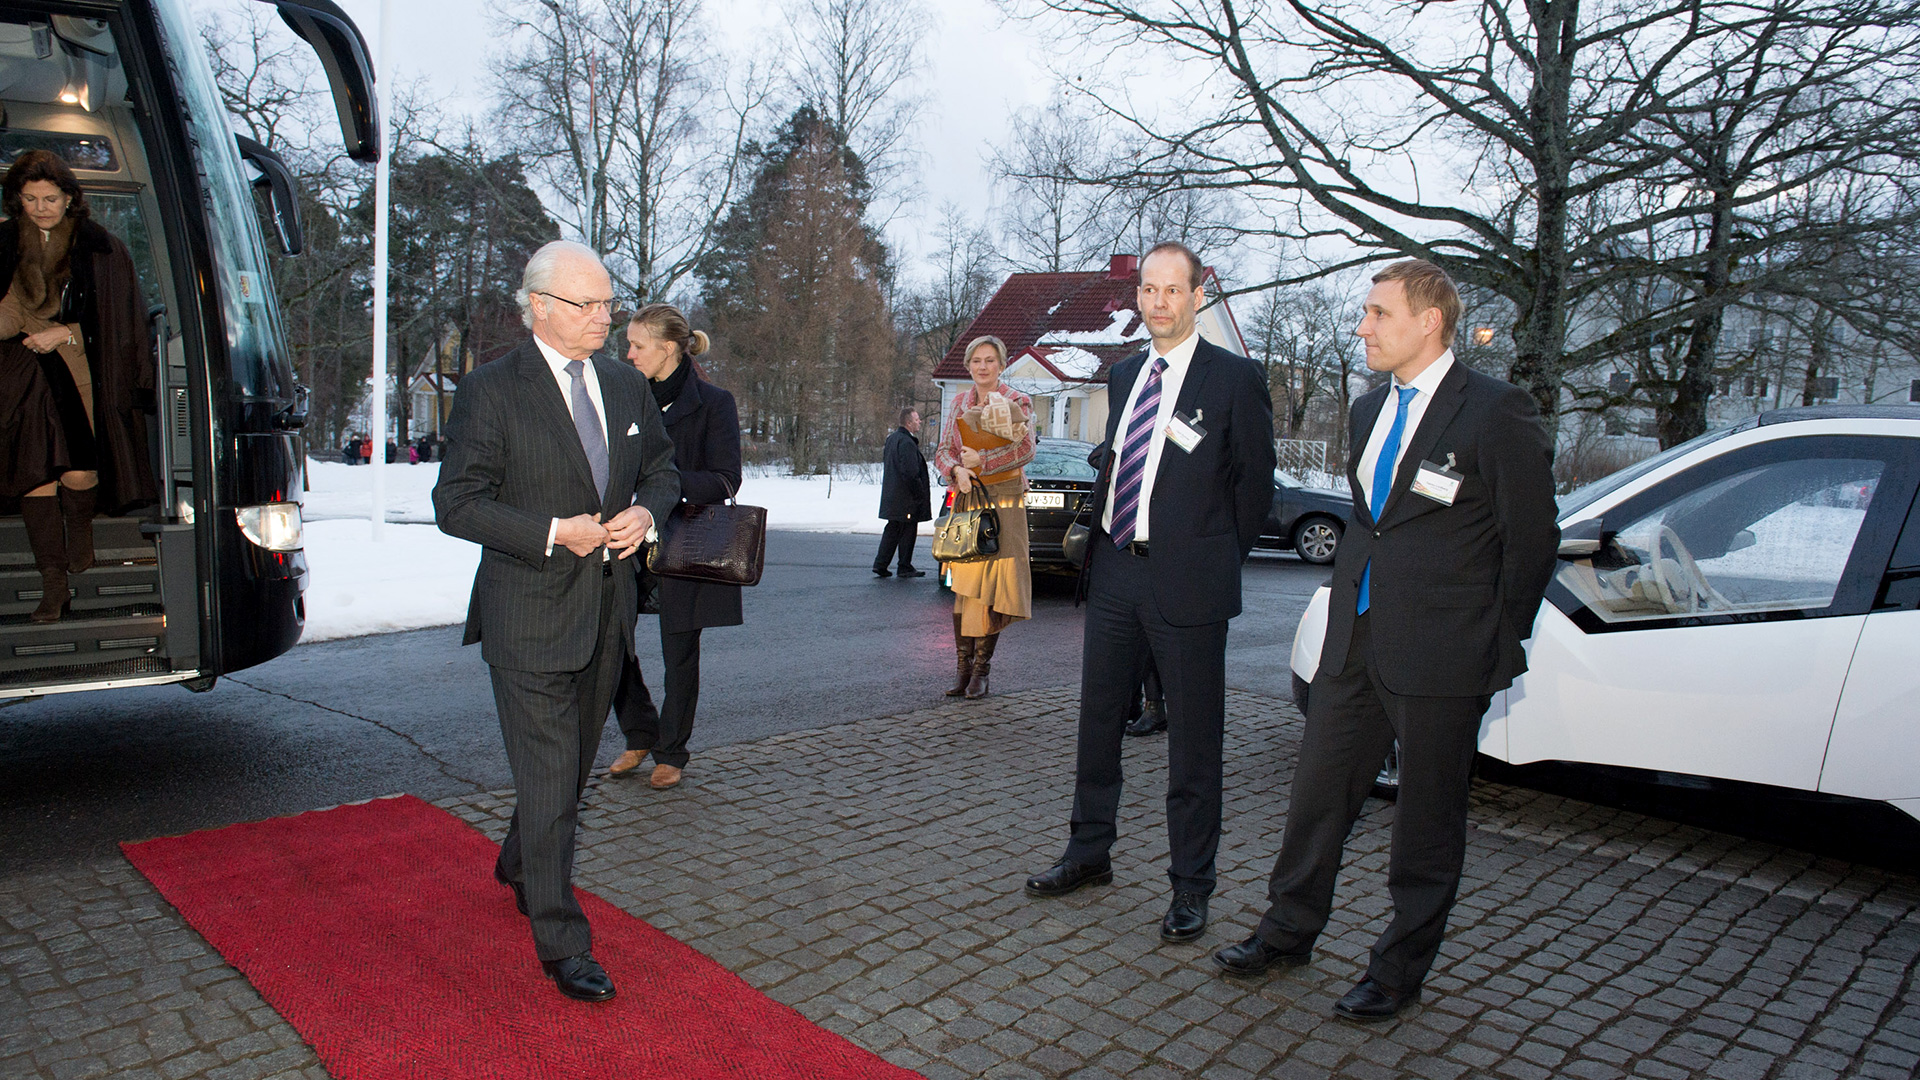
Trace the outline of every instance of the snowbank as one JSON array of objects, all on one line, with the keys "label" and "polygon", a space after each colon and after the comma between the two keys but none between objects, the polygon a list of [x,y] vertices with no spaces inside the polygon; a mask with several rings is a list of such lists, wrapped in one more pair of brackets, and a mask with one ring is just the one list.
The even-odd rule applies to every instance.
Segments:
[{"label": "snowbank", "polygon": [[[306,594],[307,626],[302,640],[313,641],[463,622],[480,548],[441,533],[435,525],[430,493],[438,477],[439,464],[385,466],[387,523],[378,544],[369,535],[373,467],[310,460],[305,505],[307,559],[312,577]],[[767,508],[771,529],[879,534],[883,524],[877,516],[880,486],[877,468],[852,467],[836,477],[786,477],[774,469],[748,468],[740,501]]]}]

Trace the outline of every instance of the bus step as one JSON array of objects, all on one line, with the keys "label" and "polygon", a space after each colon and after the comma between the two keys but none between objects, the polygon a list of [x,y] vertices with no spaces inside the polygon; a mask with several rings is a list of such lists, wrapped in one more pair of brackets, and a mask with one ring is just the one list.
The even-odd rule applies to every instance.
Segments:
[{"label": "bus step", "polygon": [[[122,564],[118,565],[98,565],[82,573],[68,575],[74,614],[111,611],[138,605],[152,606],[156,612],[161,601],[158,569],[155,565]],[[0,568],[0,622],[10,623],[23,618],[38,605],[42,596],[42,579],[35,569]]]},{"label": "bus step", "polygon": [[[155,558],[155,547],[151,538],[141,535],[140,529],[143,519],[132,517],[101,517],[94,520],[96,564],[143,563],[151,564]],[[24,569],[33,570],[34,561],[24,524],[16,514],[0,518],[0,570]]]},{"label": "bus step", "polygon": [[8,618],[0,627],[0,673],[16,674],[54,666],[90,665],[157,657],[162,653],[165,631],[165,617],[156,612],[130,608],[108,613],[77,613],[56,623],[38,624]]}]

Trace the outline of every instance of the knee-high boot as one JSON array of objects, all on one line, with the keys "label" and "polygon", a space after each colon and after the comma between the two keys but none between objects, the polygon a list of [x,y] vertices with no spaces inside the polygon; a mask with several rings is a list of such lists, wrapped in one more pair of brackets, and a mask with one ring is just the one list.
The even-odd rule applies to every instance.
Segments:
[{"label": "knee-high boot", "polygon": [[95,513],[97,487],[77,491],[62,484],[59,488],[58,498],[65,523],[69,573],[80,573],[90,568],[94,563],[95,555],[93,521]]},{"label": "knee-high boot", "polygon": [[61,508],[57,497],[37,496],[21,498],[21,512],[37,567],[42,577],[42,599],[30,618],[34,623],[51,623],[59,620],[67,610],[69,598],[68,575],[69,557]]},{"label": "knee-high boot", "polygon": [[999,634],[995,633],[976,640],[971,677],[965,688],[965,696],[969,699],[977,699],[988,695],[991,661],[996,647]]},{"label": "knee-high boot", "polygon": [[967,692],[973,671],[976,647],[976,639],[962,635],[962,617],[957,612],[953,617],[954,634],[957,657],[957,671],[955,685],[944,693],[948,696],[960,696]]}]

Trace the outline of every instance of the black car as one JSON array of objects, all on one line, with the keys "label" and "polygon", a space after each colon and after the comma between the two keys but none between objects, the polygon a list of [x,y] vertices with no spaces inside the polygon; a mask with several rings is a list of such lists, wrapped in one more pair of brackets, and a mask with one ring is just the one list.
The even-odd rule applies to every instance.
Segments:
[{"label": "black car", "polygon": [[1347,493],[1328,488],[1311,487],[1283,470],[1275,470],[1272,509],[1257,542],[1259,548],[1273,550],[1292,550],[1304,561],[1319,565],[1333,563],[1341,535],[1351,515],[1352,497]]},{"label": "black car", "polygon": [[1094,490],[1097,472],[1087,459],[1095,444],[1081,441],[1052,438],[1038,438],[1034,458],[1025,468],[1030,488],[1026,498],[1030,543],[1030,564],[1036,567],[1071,567],[1062,550],[1062,539],[1081,507]]}]

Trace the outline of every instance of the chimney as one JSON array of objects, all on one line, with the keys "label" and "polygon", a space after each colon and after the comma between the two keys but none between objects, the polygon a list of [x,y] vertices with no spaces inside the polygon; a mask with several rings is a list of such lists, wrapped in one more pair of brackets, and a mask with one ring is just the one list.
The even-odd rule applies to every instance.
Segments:
[{"label": "chimney", "polygon": [[1115,254],[1110,257],[1108,279],[1114,281],[1130,281],[1137,275],[1139,263],[1138,256],[1126,254]]}]

